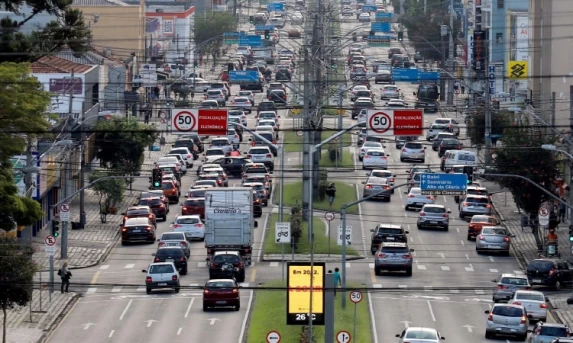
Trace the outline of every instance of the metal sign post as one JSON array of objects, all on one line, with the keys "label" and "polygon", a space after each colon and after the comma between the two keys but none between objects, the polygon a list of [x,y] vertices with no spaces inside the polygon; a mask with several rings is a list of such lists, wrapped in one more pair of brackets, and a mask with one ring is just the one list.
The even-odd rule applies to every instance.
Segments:
[{"label": "metal sign post", "polygon": [[331,221],[335,219],[335,214],[331,212],[326,212],[325,214],[325,218],[328,222],[328,255],[330,258],[331,250],[331,241],[330,237],[331,227]]},{"label": "metal sign post", "polygon": [[282,279],[284,282],[285,274],[285,250],[284,245],[291,242],[291,229],[290,222],[275,222],[275,239],[277,243],[281,244],[282,258],[281,257],[282,265]]},{"label": "metal sign post", "polygon": [[[49,235],[45,237],[45,251],[49,258],[49,275],[50,279],[49,292],[49,299],[51,302],[51,295],[54,291],[54,256],[56,249],[56,239],[53,235]],[[64,209],[64,205],[68,204],[62,204],[61,210]],[[67,207],[68,213],[69,215],[69,207]],[[68,219],[69,221],[69,216]],[[40,283],[41,285],[41,280]]]},{"label": "metal sign post", "polygon": [[362,293],[359,291],[353,291],[349,293],[350,301],[354,303],[354,313],[353,332],[353,336],[356,341],[356,331],[357,311],[357,305],[362,299]]}]

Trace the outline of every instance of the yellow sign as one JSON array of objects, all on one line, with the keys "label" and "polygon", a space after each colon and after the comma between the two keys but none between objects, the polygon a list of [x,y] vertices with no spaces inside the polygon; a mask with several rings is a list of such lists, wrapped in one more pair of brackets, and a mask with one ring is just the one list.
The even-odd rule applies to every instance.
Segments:
[{"label": "yellow sign", "polygon": [[[288,264],[287,284],[288,288],[287,299],[287,325],[308,325],[309,319],[312,315],[312,320],[315,325],[324,325],[324,297],[325,263],[314,263],[313,267],[308,263],[293,262]],[[311,282],[311,276],[313,285],[312,302],[312,312],[311,309],[311,294],[310,290]]]},{"label": "yellow sign", "polygon": [[507,77],[510,78],[527,78],[528,76],[528,61],[509,61],[508,64],[507,73]]}]

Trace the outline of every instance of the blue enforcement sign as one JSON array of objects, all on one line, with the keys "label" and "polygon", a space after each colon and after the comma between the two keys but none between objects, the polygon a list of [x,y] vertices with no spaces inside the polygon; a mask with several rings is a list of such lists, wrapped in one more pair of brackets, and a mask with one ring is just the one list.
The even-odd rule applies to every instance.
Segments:
[{"label": "blue enforcement sign", "polygon": [[273,11],[280,12],[284,11],[284,4],[282,3],[269,3],[267,6],[268,11],[271,12]]},{"label": "blue enforcement sign", "polygon": [[465,195],[467,188],[467,182],[468,178],[466,174],[456,173],[423,173],[420,177],[420,187],[423,195]]},{"label": "blue enforcement sign", "polygon": [[375,12],[377,9],[376,5],[362,5],[362,12]]},{"label": "blue enforcement sign", "polygon": [[255,82],[259,80],[259,72],[257,71],[230,71],[229,74],[229,79],[232,81],[246,81]]},{"label": "blue enforcement sign", "polygon": [[399,81],[418,82],[419,78],[419,71],[418,69],[406,68],[392,68],[392,80],[395,81]]},{"label": "blue enforcement sign", "polygon": [[262,45],[262,39],[260,35],[249,35],[247,36],[240,36],[238,41],[238,45],[240,46],[261,47]]},{"label": "blue enforcement sign", "polygon": [[371,30],[375,32],[390,32],[391,30],[391,28],[390,23],[380,22],[372,22],[371,25]]},{"label": "blue enforcement sign", "polygon": [[392,13],[379,12],[377,11],[375,15],[375,16],[377,19],[384,18],[392,18]]}]

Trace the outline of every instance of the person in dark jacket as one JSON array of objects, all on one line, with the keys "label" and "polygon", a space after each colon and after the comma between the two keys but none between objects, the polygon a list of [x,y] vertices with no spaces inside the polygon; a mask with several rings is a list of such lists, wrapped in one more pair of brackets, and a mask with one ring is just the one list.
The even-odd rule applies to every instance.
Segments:
[{"label": "person in dark jacket", "polygon": [[334,183],[330,183],[327,189],[326,190],[326,194],[329,198],[329,206],[332,206],[336,193],[336,188]]},{"label": "person in dark jacket", "polygon": [[68,270],[68,263],[64,262],[62,266],[58,272],[58,274],[61,278],[61,293],[68,292],[69,292],[70,277],[71,278],[72,277],[72,273]]}]

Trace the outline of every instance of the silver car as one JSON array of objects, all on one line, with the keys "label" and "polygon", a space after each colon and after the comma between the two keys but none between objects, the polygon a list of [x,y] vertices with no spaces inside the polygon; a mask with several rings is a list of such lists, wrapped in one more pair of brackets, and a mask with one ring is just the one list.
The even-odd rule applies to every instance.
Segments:
[{"label": "silver car", "polygon": [[[541,321],[537,322],[532,331],[533,331],[529,339],[529,343],[573,343],[573,339],[570,337],[569,328],[568,324],[554,323],[546,323]],[[528,314],[531,314],[527,308]]]},{"label": "silver car", "polygon": [[400,154],[400,161],[403,162],[407,160],[415,160],[419,161],[424,164],[425,160],[425,151],[426,147],[424,147],[421,143],[417,142],[406,142],[401,149]]},{"label": "silver car", "polygon": [[410,190],[406,198],[405,203],[405,210],[407,211],[413,208],[421,208],[425,205],[430,204],[435,204],[435,197],[431,195],[421,195],[421,187],[414,187],[410,189]]},{"label": "silver car", "polygon": [[451,118],[437,118],[439,119],[435,119],[434,123],[437,124],[444,124],[449,126],[449,131],[456,135],[457,137],[460,133],[460,129],[459,124],[455,119]]},{"label": "silver car", "polygon": [[459,208],[459,218],[463,219],[467,216],[471,217],[471,216],[480,214],[481,215],[491,215],[492,211],[492,207],[488,196],[474,195],[467,195],[464,199],[460,201]]},{"label": "silver car", "polygon": [[252,106],[254,106],[255,100],[253,99],[255,99],[254,95],[252,91],[244,90],[240,90],[238,94],[239,97],[247,97],[251,103]]},{"label": "silver car", "polygon": [[[384,169],[375,169],[371,171],[372,172],[366,174],[366,176],[373,177],[384,178],[388,179],[388,184],[392,187],[394,186],[395,182],[396,175],[391,172],[391,171]],[[392,194],[394,193],[394,190],[391,190]]]},{"label": "silver car", "polygon": [[364,156],[369,149],[382,149],[384,148],[382,144],[383,143],[378,142],[366,141],[361,147],[359,151],[359,161],[362,161]]},{"label": "silver car", "polygon": [[486,250],[491,251],[499,252],[505,255],[509,256],[510,245],[511,239],[515,235],[510,234],[507,229],[502,227],[496,226],[484,226],[481,232],[476,239],[476,252],[479,254]]},{"label": "silver car", "polygon": [[382,192],[385,190],[390,188],[388,181],[388,179],[384,178],[373,177],[369,177],[367,181],[363,182],[364,186],[363,194],[363,198],[374,195],[373,199],[380,199],[389,203],[391,199],[391,191]]},{"label": "silver car", "polygon": [[438,228],[447,231],[449,230],[449,214],[451,211],[446,209],[443,205],[431,204],[427,204],[429,205],[424,205],[419,213],[417,224],[419,230],[427,228]]},{"label": "silver car", "polygon": [[511,299],[516,291],[521,290],[530,290],[531,286],[526,275],[522,274],[504,273],[497,279],[491,281],[497,284],[497,288],[494,290],[492,299],[495,304],[501,301],[507,301]]},{"label": "silver car", "polygon": [[156,240],[159,242],[158,247],[180,247],[183,251],[186,257],[189,258],[190,256],[190,249],[187,238],[183,232],[164,232],[161,236],[161,238]]},{"label": "silver car", "polygon": [[[519,305],[523,306],[526,310],[530,319],[534,320],[545,321],[547,320],[547,313],[548,311],[546,302],[548,301],[545,296],[543,292],[538,291],[524,290],[519,290],[515,292],[513,298],[507,303]],[[532,342],[541,343],[548,341],[546,340],[536,340],[532,339]],[[551,337],[559,337],[558,334]],[[562,337],[566,337],[569,335],[559,336]]]},{"label": "silver car", "polygon": [[439,133],[444,132],[449,132],[448,130],[448,126],[445,124],[432,124],[427,133],[426,138],[429,141],[435,138]]},{"label": "silver car", "polygon": [[382,270],[391,271],[405,271],[407,276],[411,276],[412,274],[413,257],[411,253],[415,249],[408,249],[407,243],[389,242],[383,242],[378,249],[375,255],[375,260],[374,269],[375,275],[382,275]]},{"label": "silver car", "polygon": [[485,339],[490,339],[498,335],[507,335],[516,336],[520,341],[525,341],[528,333],[529,321],[526,310],[521,305],[500,304],[496,304],[489,310],[485,311],[488,316],[486,323]]}]

